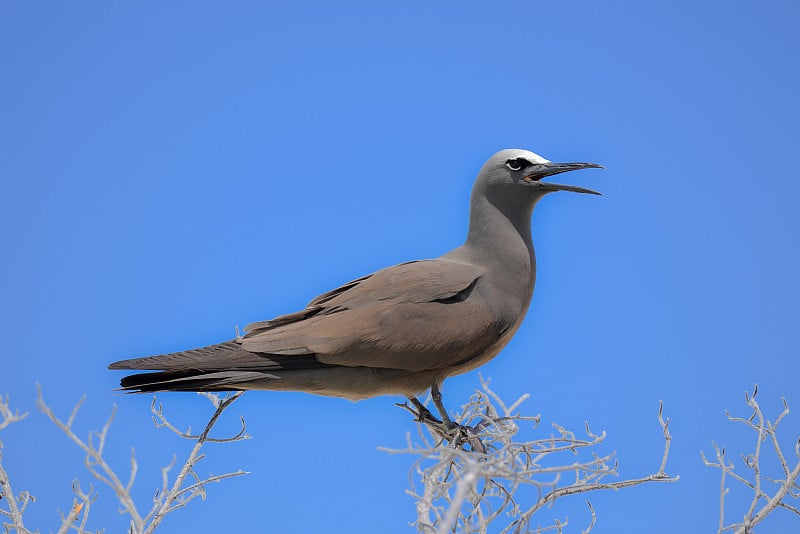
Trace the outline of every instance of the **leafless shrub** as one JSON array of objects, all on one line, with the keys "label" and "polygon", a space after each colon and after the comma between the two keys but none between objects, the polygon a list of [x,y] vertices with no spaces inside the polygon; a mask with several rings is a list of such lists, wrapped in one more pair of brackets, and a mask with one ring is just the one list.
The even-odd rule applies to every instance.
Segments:
[{"label": "leafless shrub", "polygon": [[[738,534],[748,534],[759,523],[778,508],[783,508],[800,516],[798,501],[800,497],[800,486],[797,481],[800,474],[800,436],[795,440],[794,453],[797,458],[796,464],[791,468],[779,443],[777,432],[778,426],[789,413],[788,402],[782,397],[784,409],[773,422],[765,419],[760,406],[756,399],[758,388],[756,384],[752,396],[745,391],[745,402],[752,412],[748,418],[734,417],[726,410],[726,416],[730,421],[744,425],[756,433],[755,449],[752,453],[740,455],[746,474],[734,472],[734,463],[727,458],[725,449],[712,442],[715,452],[716,462],[710,461],[701,450],[701,457],[706,466],[720,469],[719,516],[718,533],[732,531]],[[751,502],[741,521],[725,524],[725,498],[729,491],[726,482],[729,476],[747,487],[753,494]],[[780,476],[776,478],[766,475],[763,463],[764,458],[763,443],[769,441],[775,454],[775,461],[780,464]],[[788,503],[786,499],[794,499],[794,505]]]},{"label": "leafless shrub", "polygon": [[[586,423],[582,436],[555,423],[546,437],[538,431],[540,416],[520,416],[518,410],[528,394],[508,406],[481,377],[482,388],[475,392],[456,419],[466,434],[457,437],[444,434],[441,428],[418,424],[419,445],[409,435],[407,448],[400,450],[382,449],[394,453],[409,453],[418,457],[410,474],[419,478],[408,492],[416,501],[416,529],[422,533],[479,532],[497,531],[505,534],[528,532],[562,532],[568,523],[567,518],[542,526],[533,524],[537,513],[565,496],[607,489],[616,490],[649,482],[676,482],[679,477],[666,474],[671,438],[668,422],[659,406],[658,418],[665,441],[659,469],[651,475],[623,480],[611,480],[619,475],[614,453],[601,454],[596,451],[606,438],[605,432],[596,435]],[[113,490],[122,508],[130,517],[130,533],[139,534],[152,533],[166,516],[197,497],[206,498],[205,485],[244,474],[244,470],[202,478],[196,472],[197,464],[203,459],[202,446],[209,442],[231,442],[248,439],[243,418],[240,432],[228,438],[214,438],[209,435],[221,415],[242,393],[224,395],[203,394],[212,404],[214,411],[200,434],[179,430],[164,415],[162,405],[152,400],[153,423],[195,443],[177,474],[169,481],[176,459],[162,469],[162,482],[146,515],[140,511],[130,494],[139,468],[132,450],[129,473],[125,482],[103,458],[106,439],[115,414],[114,409],[100,431],[91,431],[84,441],[72,429],[83,399],[78,402],[66,420],[60,419],[44,401],[40,389],[37,404],[40,410],[86,453],[85,465],[94,478]],[[721,470],[719,532],[751,533],[753,528],[780,507],[800,516],[800,439],[795,441],[793,466],[789,463],[778,440],[777,429],[789,412],[787,401],[774,422],[766,420],[756,398],[757,386],[752,395],[745,394],[745,402],[753,411],[747,419],[726,414],[730,421],[744,425],[756,433],[755,452],[740,455],[745,472],[734,472],[734,463],[725,456],[725,449],[713,443],[716,461],[709,461],[701,450],[700,454],[706,465]],[[35,498],[27,492],[14,493],[0,453],[0,510],[4,533],[30,534],[23,521],[24,511]],[[77,479],[72,486],[75,497],[67,513],[60,513],[61,523],[57,532],[86,534],[90,511],[98,496],[92,484],[85,492]],[[725,524],[725,499],[730,490],[725,484],[731,477],[752,492],[753,497],[741,521]],[[11,410],[8,399],[0,397],[0,431],[29,415]],[[773,451],[779,477],[769,476],[764,465],[765,451]],[[591,520],[582,533],[590,532],[598,519],[591,503],[587,501]],[[520,438],[531,431],[530,439]],[[414,408],[403,406],[418,415]]]},{"label": "leafless shrub", "polygon": [[[671,438],[668,428],[669,420],[663,420],[661,406],[658,415],[665,443],[659,468],[654,474],[637,478],[614,481],[607,480],[618,476],[618,465],[613,454],[600,455],[594,451],[606,438],[606,433],[594,434],[586,423],[583,437],[553,422],[550,435],[520,440],[518,432],[536,432],[541,417],[520,416],[516,411],[527,395],[508,405],[489,388],[488,382],[481,378],[482,389],[476,391],[457,418],[458,423],[466,427],[470,437],[448,443],[436,429],[430,430],[421,423],[418,428],[421,445],[414,444],[409,434],[407,448],[402,450],[382,449],[388,452],[412,454],[419,457],[411,472],[419,477],[419,483],[411,482],[412,489],[407,492],[416,500],[417,517],[415,524],[419,532],[443,534],[447,532],[487,532],[491,523],[494,531],[505,533],[540,532],[551,531],[561,533],[567,524],[566,519],[544,527],[533,526],[533,518],[538,511],[565,496],[607,489],[616,490],[649,482],[673,482],[679,479],[665,473]],[[588,533],[595,524],[596,517],[592,504],[586,501],[592,518],[584,533]],[[473,445],[471,452],[461,448],[464,443]],[[403,405],[407,409],[417,415],[413,408]],[[474,439],[481,441],[476,448]]]},{"label": "leafless shrub", "polygon": [[[184,432],[172,425],[165,417],[162,404],[157,404],[154,396],[151,408],[155,427],[164,427],[181,437],[196,442],[173,481],[170,483],[170,474],[176,462],[175,456],[170,464],[162,469],[162,487],[156,491],[152,504],[146,514],[141,513],[131,494],[138,470],[138,465],[132,448],[130,460],[130,469],[126,482],[121,478],[103,457],[107,436],[116,411],[116,406],[100,431],[90,431],[85,441],[73,431],[73,425],[84,398],[79,400],[66,420],[61,420],[45,402],[39,387],[37,406],[72,441],[86,453],[84,464],[93,477],[113,490],[124,513],[130,516],[130,532],[134,534],[150,534],[158,527],[166,515],[184,506],[197,497],[205,500],[207,484],[247,473],[241,470],[224,474],[201,478],[196,472],[196,466],[205,456],[200,452],[204,444],[209,442],[226,443],[249,439],[245,431],[245,421],[241,418],[241,429],[236,435],[226,438],[211,438],[210,433],[221,415],[243,392],[222,396],[206,393],[201,394],[213,404],[214,411],[201,433],[194,435],[189,428]],[[60,512],[61,523],[57,533],[62,534],[72,531],[82,534],[88,534],[87,525],[92,504],[96,501],[98,494],[90,484],[88,491],[83,490],[79,481],[74,480],[72,486],[75,497],[68,513]],[[0,488],[8,509],[0,508],[0,513],[11,521],[4,522],[4,529],[7,534],[14,530],[21,534],[26,534],[30,532],[23,524],[23,514],[28,503],[33,501],[33,497],[26,492],[14,495],[7,474],[0,463]],[[23,419],[27,414],[11,413],[7,399],[0,402],[0,431],[9,424]]]},{"label": "leafless shrub", "polygon": [[[0,441],[0,495],[6,507],[0,506],[0,513],[4,518],[3,522],[4,532],[9,533],[13,528],[20,534],[26,534],[30,532],[23,524],[23,515],[28,504],[34,501],[33,496],[24,491],[16,495],[13,491],[9,477],[2,465],[2,441]],[[17,411],[12,411],[9,405],[8,397],[0,398],[0,430],[27,417],[27,412],[21,414]]]}]

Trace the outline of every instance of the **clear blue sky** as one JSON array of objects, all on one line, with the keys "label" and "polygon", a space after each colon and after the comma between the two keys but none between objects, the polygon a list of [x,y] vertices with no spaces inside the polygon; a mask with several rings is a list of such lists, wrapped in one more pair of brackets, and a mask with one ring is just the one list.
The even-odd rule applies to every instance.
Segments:
[{"label": "clear blue sky", "polygon": [[[100,425],[115,402],[120,407],[109,443],[111,460],[124,472],[131,444],[141,458],[137,497],[144,504],[159,484],[159,468],[187,446],[151,426],[148,397],[112,394],[120,375],[106,370],[109,361],[203,345],[233,337],[234,327],[297,309],[320,292],[379,268],[410,259],[434,257],[461,243],[465,235],[470,186],[484,159],[502,147],[528,148],[556,161],[597,161],[608,170],[570,175],[571,181],[603,191],[603,198],[557,193],[539,203],[532,224],[539,262],[536,293],[526,321],[505,351],[481,370],[507,399],[530,391],[529,412],[580,430],[585,419],[609,434],[606,450],[618,450],[622,475],[639,476],[655,470],[662,444],[655,411],[663,398],[675,437],[668,472],[682,475],[681,483],[591,496],[599,517],[594,533],[704,531],[716,529],[718,477],[698,459],[713,438],[733,451],[750,450],[750,435],[724,421],[723,408],[745,415],[742,392],[758,382],[764,407],[775,416],[781,395],[800,410],[798,239],[799,10],[795,2],[418,2],[384,5],[368,2],[217,2],[5,2],[0,5],[0,275],[2,350],[0,390],[31,417],[3,432],[3,458],[17,487],[38,496],[27,515],[29,526],[51,532],[71,501],[70,480],[90,481],[79,452],[34,407],[36,381],[63,415],[84,392],[89,397],[77,424],[82,433]],[[164,531],[412,532],[413,501],[404,494],[411,458],[386,456],[376,446],[401,446],[413,423],[388,397],[354,403],[299,394],[248,393],[230,410],[230,426],[243,414],[253,441],[211,449],[201,473],[243,468],[253,474],[209,488],[209,497],[169,517]],[[207,404],[193,394],[159,395],[179,423],[201,425]],[[104,486],[89,526],[120,533],[127,523]],[[476,372],[446,381],[445,401],[455,408],[479,385]],[[587,520],[583,498],[576,497],[553,510],[578,532]],[[800,520],[780,510],[759,532],[789,532]],[[800,435],[799,415],[786,420],[786,443]]]}]

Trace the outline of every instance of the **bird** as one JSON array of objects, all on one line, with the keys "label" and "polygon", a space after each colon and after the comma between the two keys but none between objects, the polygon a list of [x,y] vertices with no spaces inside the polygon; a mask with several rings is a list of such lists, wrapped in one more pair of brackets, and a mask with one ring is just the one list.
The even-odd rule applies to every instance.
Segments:
[{"label": "bird", "polygon": [[531,229],[532,212],[539,199],[552,192],[563,191],[601,195],[592,189],[543,181],[547,177],[575,170],[604,167],[594,163],[555,163],[524,149],[504,149],[492,155],[480,169],[471,192],[468,233],[465,243],[437,258],[412,261],[385,268],[317,296],[302,310],[246,325],[243,334],[223,343],[179,352],[119,361],[109,364],[111,370],[150,371],[122,377],[121,390],[128,392],[282,390],[359,400],[382,395],[406,396],[420,411],[427,411],[416,397],[428,390],[446,426],[452,424],[441,401],[440,387],[445,378],[474,370],[496,356],[518,330],[531,301],[537,272]]}]

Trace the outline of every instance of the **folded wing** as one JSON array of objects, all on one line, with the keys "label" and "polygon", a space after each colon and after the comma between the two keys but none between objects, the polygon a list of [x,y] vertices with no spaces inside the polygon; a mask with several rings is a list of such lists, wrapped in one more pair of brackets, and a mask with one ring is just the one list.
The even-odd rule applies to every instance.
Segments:
[{"label": "folded wing", "polygon": [[318,361],[329,365],[389,368],[416,371],[451,366],[479,353],[495,340],[502,326],[482,302],[478,289],[483,271],[474,265],[440,259],[411,262],[388,268],[342,286],[311,301],[306,309],[268,321],[247,325],[247,334],[239,341],[245,350],[258,353],[293,356],[314,355]]},{"label": "folded wing", "polygon": [[122,361],[111,364],[112,369],[156,370],[160,372],[126,376],[121,383],[125,389],[151,390],[162,389],[223,389],[239,383],[288,372],[354,367],[411,371],[439,370],[463,363],[480,354],[496,341],[506,327],[485,304],[481,294],[483,271],[474,265],[447,260],[438,259],[412,262],[391,267],[348,283],[312,300],[305,309],[270,320],[247,325],[245,336],[221,344],[175,353]]}]

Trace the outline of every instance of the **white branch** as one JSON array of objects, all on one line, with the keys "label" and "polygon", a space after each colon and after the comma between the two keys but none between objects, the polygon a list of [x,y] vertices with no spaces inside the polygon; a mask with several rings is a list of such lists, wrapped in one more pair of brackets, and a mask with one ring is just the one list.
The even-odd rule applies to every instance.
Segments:
[{"label": "white branch", "polygon": [[[205,498],[205,485],[247,473],[241,470],[221,475],[213,475],[201,480],[193,469],[204,456],[200,451],[206,442],[224,443],[248,439],[243,418],[241,431],[229,438],[213,438],[209,435],[224,410],[240,396],[242,392],[231,394],[221,399],[215,395],[205,394],[215,408],[201,435],[192,435],[190,429],[182,433],[163,416],[163,407],[153,401],[152,410],[157,427],[165,427],[184,438],[192,440],[196,443],[172,484],[169,481],[169,472],[175,463],[175,459],[162,470],[162,488],[154,497],[151,511],[144,517],[140,514],[131,494],[138,470],[138,466],[133,449],[131,449],[130,472],[125,484],[103,457],[107,436],[116,412],[115,406],[100,432],[90,431],[86,440],[80,439],[72,428],[84,398],[79,399],[66,421],[59,419],[45,402],[39,387],[37,403],[38,408],[75,443],[86,453],[85,464],[90,473],[113,490],[124,511],[131,516],[130,532],[134,534],[150,534],[156,529],[167,514],[183,506],[196,497]],[[68,513],[61,515],[62,522],[58,534],[65,534],[71,530],[85,534],[90,507],[98,495],[91,486],[88,494],[82,491],[76,480],[72,488],[77,497]],[[189,477],[195,481],[186,485]],[[1,479],[5,472],[0,472]]]},{"label": "white branch", "polygon": [[[34,497],[27,492],[21,492],[18,496],[14,493],[9,476],[2,464],[2,451],[0,454],[0,496],[6,502],[7,510],[0,508],[0,515],[8,518],[10,522],[3,521],[4,531],[9,532],[13,529],[20,534],[27,534],[31,532],[24,526],[23,515],[28,503],[33,501]],[[8,397],[0,397],[0,431],[12,424],[27,418],[27,412],[21,414],[10,409]],[[3,445],[0,440],[0,452]]]},{"label": "white branch", "polygon": [[[467,427],[448,432],[431,420],[423,407],[400,405],[414,414],[421,427],[426,424],[434,439],[427,439],[420,427],[425,446],[415,446],[410,440],[405,450],[381,449],[393,453],[407,453],[419,456],[412,470],[421,477],[422,492],[409,491],[417,502],[417,529],[421,532],[442,534],[446,532],[466,531],[486,532],[489,524],[505,516],[511,516],[510,523],[500,530],[504,533],[528,531],[534,514],[542,508],[565,496],[604,489],[617,490],[649,482],[672,482],[679,479],[665,473],[671,437],[660,406],[659,417],[665,444],[658,470],[653,474],[638,478],[612,482],[604,479],[618,475],[614,454],[598,455],[592,450],[606,439],[606,433],[594,434],[586,424],[586,437],[578,437],[574,432],[553,423],[554,432],[547,436],[525,441],[515,439],[522,425],[537,427],[540,417],[523,417],[516,412],[526,395],[507,406],[482,378],[482,389],[476,391],[455,420]],[[538,497],[534,504],[522,508],[516,493],[523,487],[532,487]],[[565,520],[546,527],[540,527],[534,532],[561,531],[566,524]],[[594,509],[589,505],[592,520],[585,533],[592,529],[596,520]],[[582,452],[592,452],[589,458],[573,459]],[[571,475],[573,482],[563,484],[564,475]],[[557,460],[566,454],[570,461]],[[467,444],[472,450],[463,450]]]},{"label": "white branch", "polygon": [[[217,482],[225,478],[247,474],[243,470],[217,476],[212,476],[200,481],[194,471],[195,466],[203,457],[200,451],[206,442],[214,442],[221,443],[237,441],[250,438],[245,432],[245,421],[241,418],[242,428],[236,435],[228,438],[211,438],[209,435],[223,411],[244,393],[237,392],[221,398],[212,394],[204,394],[216,408],[201,434],[192,436],[190,428],[185,432],[180,431],[165,418],[162,405],[156,405],[155,397],[151,408],[156,426],[168,428],[179,436],[196,442],[180,471],[170,488],[168,490],[168,472],[175,460],[162,471],[163,488],[160,496],[156,498],[153,507],[147,517],[150,521],[142,534],[151,534],[159,525],[166,515],[175,510],[184,506],[194,498],[199,496],[204,498],[205,484],[212,482]],[[185,481],[190,476],[197,480],[194,484],[184,487]]]},{"label": "white branch", "polygon": [[[102,456],[102,449],[105,443],[105,439],[116,412],[116,406],[113,407],[110,415],[99,434],[90,432],[86,442],[77,436],[72,428],[79,409],[85,398],[83,396],[76,404],[66,422],[59,419],[45,402],[43,398],[41,387],[37,384],[38,397],[36,402],[39,409],[71,440],[86,453],[85,464],[90,473],[113,490],[120,504],[131,517],[133,532],[140,532],[144,521],[139,513],[131,494],[129,485],[123,484],[115,472]],[[99,446],[94,445],[93,435],[99,436]],[[135,461],[132,466],[131,480],[135,475]]]},{"label": "white branch", "polygon": [[[793,468],[788,463],[781,449],[777,436],[778,426],[789,413],[788,403],[782,398],[784,408],[773,423],[765,420],[762,409],[756,399],[758,389],[756,384],[752,396],[745,392],[745,403],[753,410],[749,418],[735,417],[726,411],[729,421],[745,425],[756,433],[756,441],[753,454],[742,455],[745,466],[752,471],[752,480],[734,471],[734,464],[727,461],[725,454],[725,449],[712,442],[715,452],[716,462],[709,461],[701,450],[701,458],[706,465],[720,470],[719,513],[718,534],[729,530],[739,534],[746,534],[775,510],[780,507],[800,516],[800,508],[787,503],[784,499],[800,497],[793,489],[798,487],[798,479],[800,475],[800,458]],[[749,506],[741,522],[736,522],[725,525],[725,498],[730,489],[726,487],[726,480],[729,476],[752,491],[753,496]],[[782,479],[773,479],[762,475],[762,445],[768,438],[772,445],[784,476]],[[770,495],[762,489],[762,480],[779,485],[774,494]],[[758,509],[761,500],[766,502]]]}]

